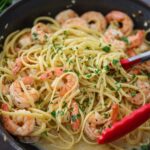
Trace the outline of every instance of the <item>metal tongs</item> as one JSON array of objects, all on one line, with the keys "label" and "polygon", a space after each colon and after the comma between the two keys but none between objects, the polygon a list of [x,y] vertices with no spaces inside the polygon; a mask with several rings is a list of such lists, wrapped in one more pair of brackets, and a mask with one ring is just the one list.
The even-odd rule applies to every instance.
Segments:
[{"label": "metal tongs", "polygon": [[[107,128],[103,130],[101,135],[97,138],[97,142],[100,144],[104,144],[107,143],[112,142],[120,138],[137,128],[145,122],[150,118],[150,104],[145,104],[145,105],[132,112],[132,113],[125,117],[121,120],[113,124],[111,128]],[[125,70],[127,70],[139,63],[141,63],[150,60],[150,51],[148,51],[143,53],[132,57],[127,59],[124,59],[120,60],[120,62],[122,66]]]}]

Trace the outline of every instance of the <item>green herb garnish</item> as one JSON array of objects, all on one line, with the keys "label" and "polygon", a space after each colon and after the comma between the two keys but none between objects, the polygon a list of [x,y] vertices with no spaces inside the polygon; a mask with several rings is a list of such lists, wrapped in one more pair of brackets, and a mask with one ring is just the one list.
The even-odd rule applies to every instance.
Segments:
[{"label": "green herb garnish", "polygon": [[114,66],[115,65],[119,62],[119,60],[115,59],[114,58],[112,62]]},{"label": "green herb garnish", "polygon": [[35,32],[33,32],[32,35],[34,40],[38,40],[38,34]]},{"label": "green herb garnish", "polygon": [[62,50],[63,46],[59,44],[54,44],[54,47],[56,51]]},{"label": "green herb garnish", "polygon": [[69,35],[69,31],[67,30],[65,30],[64,33],[65,36],[68,36]]},{"label": "green herb garnish", "polygon": [[103,67],[105,68],[104,69],[107,71],[111,70],[110,69],[108,65],[107,65]]},{"label": "green herb garnish", "polygon": [[116,84],[117,89],[115,90],[118,91],[121,89],[121,85],[118,81]]},{"label": "green herb garnish", "polygon": [[121,37],[121,40],[125,42],[127,44],[129,44],[129,41],[127,37]]},{"label": "green herb garnish", "polygon": [[55,119],[56,117],[56,111],[52,111],[51,114]]},{"label": "green herb garnish", "polygon": [[97,75],[100,74],[101,70],[100,72],[100,69],[96,69],[95,71],[95,75],[96,73]]},{"label": "green herb garnish", "polygon": [[57,113],[57,115],[59,115],[63,116],[64,115],[64,111],[60,110],[58,110]]},{"label": "green herb garnish", "polygon": [[105,46],[101,49],[104,51],[108,53],[108,51],[109,53],[111,49],[110,46]]},{"label": "green herb garnish", "polygon": [[71,117],[71,121],[75,122],[77,119],[77,115],[72,115]]},{"label": "green herb garnish", "polygon": [[92,75],[91,74],[87,74],[86,77],[86,78],[90,78]]},{"label": "green herb garnish", "polygon": [[136,96],[136,92],[134,91],[132,92],[131,93],[132,98],[133,97]]},{"label": "green herb garnish", "polygon": [[62,108],[64,108],[68,105],[67,104],[64,100]]}]

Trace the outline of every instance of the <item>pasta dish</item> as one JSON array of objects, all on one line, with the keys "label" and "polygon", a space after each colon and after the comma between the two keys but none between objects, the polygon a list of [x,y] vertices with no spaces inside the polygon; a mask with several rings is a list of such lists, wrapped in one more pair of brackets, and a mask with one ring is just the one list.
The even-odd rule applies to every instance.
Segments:
[{"label": "pasta dish", "polygon": [[[120,120],[133,111],[150,101],[150,61],[139,64],[129,70],[125,70],[121,65],[120,61],[121,59],[130,57],[149,50],[150,46],[145,37],[148,31],[139,29],[134,29],[134,24],[131,18],[123,12],[117,11],[111,11],[105,16],[99,12],[93,11],[86,12],[80,16],[74,11],[70,9],[63,11],[56,15],[55,19],[45,16],[37,18],[34,22],[33,27],[16,31],[10,34],[6,39],[3,46],[3,50],[0,54],[0,110],[2,122],[6,130],[11,134],[17,137],[24,142],[37,143],[43,140],[56,149],[71,149],[82,141],[88,145],[97,145],[96,138],[101,134],[103,130],[110,127],[116,122]],[[145,143],[149,143],[150,135],[150,121],[148,121],[137,129],[117,141],[107,144],[109,150],[113,149],[125,149],[127,145],[137,146]]]}]

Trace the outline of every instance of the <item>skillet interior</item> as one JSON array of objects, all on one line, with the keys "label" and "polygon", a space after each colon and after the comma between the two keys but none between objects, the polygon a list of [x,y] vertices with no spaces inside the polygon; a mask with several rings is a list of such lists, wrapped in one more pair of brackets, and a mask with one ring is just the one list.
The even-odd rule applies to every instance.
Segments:
[{"label": "skillet interior", "polygon": [[[143,3],[138,1],[138,0],[107,0],[89,0],[87,3],[87,0],[34,0],[20,0],[18,3],[12,6],[7,10],[0,16],[0,44],[4,43],[3,42],[3,37],[5,38],[8,34],[18,29],[20,29],[31,26],[35,18],[42,15],[49,15],[54,16],[59,12],[65,9],[70,8],[74,9],[76,11],[80,14],[81,14],[86,11],[91,10],[99,11],[105,14],[112,10],[120,10],[125,12],[131,16],[132,18],[132,14],[137,14],[141,12],[143,12],[135,18],[133,18],[135,24],[135,28],[145,28],[145,29],[150,27],[150,7]],[[27,149],[28,150],[36,150],[36,148],[32,147],[32,146],[16,142],[10,135],[9,136],[0,124],[0,135],[6,135],[7,139],[7,143],[9,143],[14,149],[19,150]],[[144,21],[148,21],[148,25],[144,26]],[[7,24],[8,24],[8,28],[5,28]]]}]

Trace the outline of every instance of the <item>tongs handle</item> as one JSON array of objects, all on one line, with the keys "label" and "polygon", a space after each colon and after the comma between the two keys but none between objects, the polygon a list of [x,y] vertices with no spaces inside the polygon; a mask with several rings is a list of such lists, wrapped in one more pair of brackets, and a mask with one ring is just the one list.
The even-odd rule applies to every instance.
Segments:
[{"label": "tongs handle", "polygon": [[122,66],[125,70],[127,70],[131,68],[139,63],[140,63],[150,60],[150,51],[146,51],[146,52],[140,54],[132,57],[130,58],[125,59],[121,59],[120,62]]},{"label": "tongs handle", "polygon": [[122,137],[135,129],[141,125],[145,122],[150,118],[150,104],[145,104],[145,105],[138,109],[134,111],[130,114],[122,119],[122,120],[117,122],[110,128],[106,128],[102,133],[97,139],[97,142],[100,144],[108,143],[118,139]]}]

